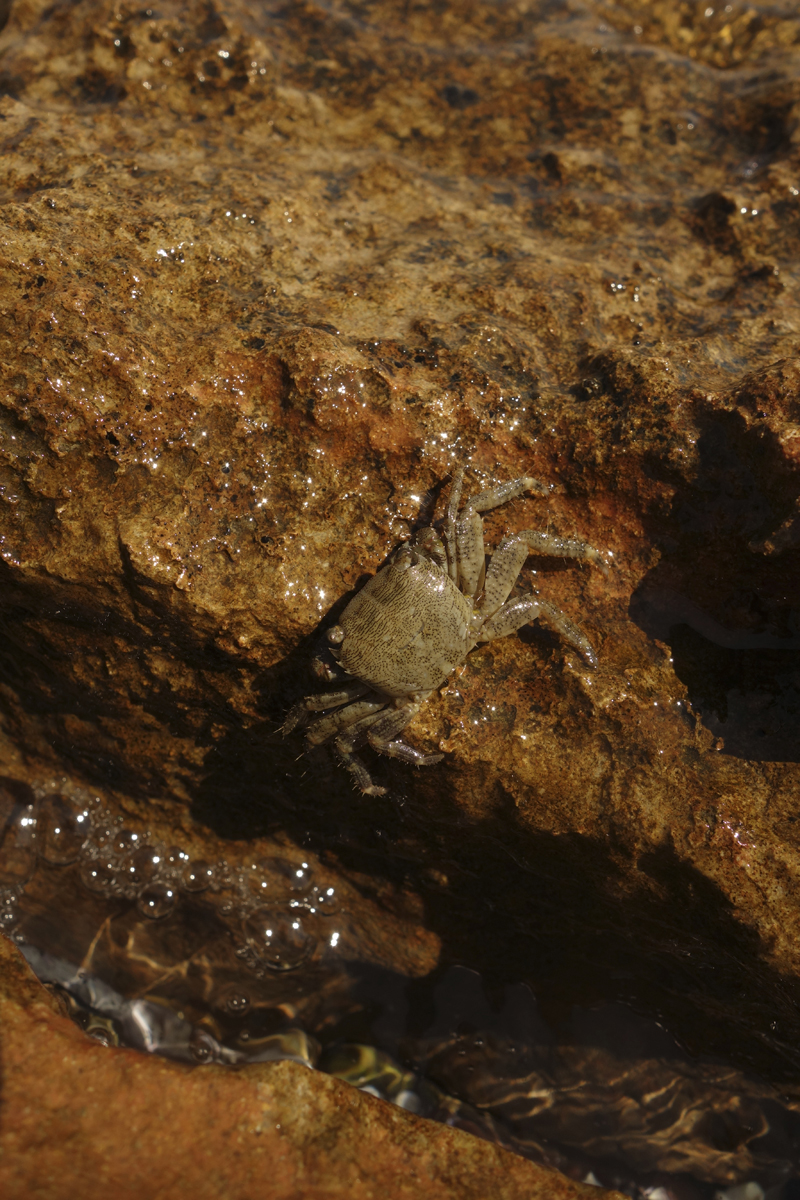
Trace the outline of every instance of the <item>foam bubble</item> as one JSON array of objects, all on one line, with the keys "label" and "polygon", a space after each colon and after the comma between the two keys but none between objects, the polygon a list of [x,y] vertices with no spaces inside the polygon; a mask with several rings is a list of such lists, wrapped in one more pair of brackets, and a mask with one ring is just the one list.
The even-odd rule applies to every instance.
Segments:
[{"label": "foam bubble", "polygon": [[176,891],[166,883],[155,882],[148,885],[137,896],[137,909],[145,916],[154,920],[162,919],[171,913],[176,901]]},{"label": "foam bubble", "polygon": [[299,966],[314,951],[315,939],[304,927],[298,913],[275,908],[259,907],[245,919],[243,928],[247,943],[258,960],[272,970],[290,970]]}]

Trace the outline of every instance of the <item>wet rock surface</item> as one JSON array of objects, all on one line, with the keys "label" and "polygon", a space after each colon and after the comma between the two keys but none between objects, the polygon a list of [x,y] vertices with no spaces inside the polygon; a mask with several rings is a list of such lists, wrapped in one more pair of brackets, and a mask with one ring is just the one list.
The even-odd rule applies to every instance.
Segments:
[{"label": "wet rock surface", "polygon": [[[624,1002],[664,1023],[687,1049],[759,1075],[793,1103],[798,1087],[800,680],[800,409],[798,21],[791,6],[620,5],[163,5],[155,9],[15,3],[0,39],[2,403],[0,407],[0,591],[4,759],[9,820],[59,796],[76,807],[100,797],[103,829],[138,833],[197,862],[232,864],[235,921],[252,916],[243,863],[307,861],[340,896],[346,960],[423,988],[457,964],[480,972],[490,992],[528,984],[549,1027],[564,1026],[572,1009]],[[600,655],[597,671],[539,626],[482,647],[407,730],[411,743],[447,756],[426,771],[381,759],[369,763],[387,798],[360,797],[325,747],[302,756],[302,741],[276,732],[292,702],[318,686],[306,672],[319,634],[408,531],[443,513],[448,471],[470,453],[469,488],[529,473],[553,488],[487,515],[487,545],[527,526],[579,537],[614,553],[611,577],[560,560],[530,559],[534,586],[584,629]],[[93,842],[89,861],[107,869],[106,889],[87,884],[86,865],[48,860],[16,824],[2,846],[12,925],[23,885],[41,949],[81,963],[91,948],[115,984],[152,988],[161,951],[142,954],[118,929],[142,895],[123,888],[124,851]],[[358,1012],[358,1037],[380,1004],[354,1001],[325,936],[308,990],[278,997],[318,1033],[348,1036],[342,1013]],[[104,900],[75,934],[64,920],[60,895]],[[191,958],[178,923],[170,963]],[[730,1160],[718,1181],[740,1178]]]}]

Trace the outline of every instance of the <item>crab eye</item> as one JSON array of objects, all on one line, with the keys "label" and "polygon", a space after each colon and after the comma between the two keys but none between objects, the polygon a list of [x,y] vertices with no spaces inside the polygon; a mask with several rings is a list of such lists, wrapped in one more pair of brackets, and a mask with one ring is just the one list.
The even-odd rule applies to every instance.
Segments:
[{"label": "crab eye", "polygon": [[329,642],[333,644],[339,644],[344,640],[345,633],[342,627],[338,625],[335,625],[328,630],[326,635]]}]

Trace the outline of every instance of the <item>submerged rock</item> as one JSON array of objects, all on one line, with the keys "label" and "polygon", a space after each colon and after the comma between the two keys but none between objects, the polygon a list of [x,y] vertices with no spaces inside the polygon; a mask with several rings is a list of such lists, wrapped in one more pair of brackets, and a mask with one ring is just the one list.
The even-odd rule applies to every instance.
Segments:
[{"label": "submerged rock", "polygon": [[245,1197],[332,1196],[345,1191],[355,1198],[374,1196],[376,1188],[398,1200],[423,1194],[434,1198],[499,1196],[502,1200],[561,1200],[620,1195],[571,1183],[555,1173],[462,1132],[430,1123],[293,1062],[249,1064],[235,1073],[216,1065],[194,1068],[99,1044],[76,1029],[32,976],[11,944],[0,938],[0,1005],[3,1061],[2,1130],[0,1137],[0,1181],[4,1197],[19,1200],[43,1190],[52,1199],[107,1196],[110,1186],[118,1196],[134,1198],[168,1189],[171,1196],[201,1198],[230,1194]]},{"label": "submerged rock", "polygon": [[[793,1097],[800,1079],[798,790],[800,363],[797,18],[789,9],[738,8],[725,26],[699,6],[571,4],[282,6],[172,2],[153,9],[15,2],[1,37],[0,494],[3,757],[15,827],[4,843],[4,887],[34,896],[43,950],[68,942],[130,978],[164,960],[123,938],[91,943],[105,908],[68,935],[56,892],[137,903],[121,886],[123,851],[93,843],[90,867],[49,859],[31,846],[20,812],[55,795],[98,797],[114,822],[201,862],[309,856],[343,895],[353,929],[348,960],[413,979],[460,962],[498,985],[527,982],[554,1026],[573,1006],[621,1000],[664,1021],[687,1047],[755,1071]],[[601,659],[594,673],[545,628],[484,645],[407,731],[412,743],[447,754],[441,765],[418,771],[384,759],[369,763],[387,798],[360,797],[325,748],[309,754],[277,731],[291,703],[317,686],[307,672],[316,636],[412,527],[442,513],[448,471],[471,453],[470,487],[530,473],[552,488],[488,516],[489,548],[509,530],[544,527],[614,552],[611,578],[559,560],[531,560],[535,586],[587,632]],[[170,900],[138,891],[138,920],[167,918]],[[335,966],[317,996],[344,995]],[[337,1021],[323,1003],[308,1021]]]}]

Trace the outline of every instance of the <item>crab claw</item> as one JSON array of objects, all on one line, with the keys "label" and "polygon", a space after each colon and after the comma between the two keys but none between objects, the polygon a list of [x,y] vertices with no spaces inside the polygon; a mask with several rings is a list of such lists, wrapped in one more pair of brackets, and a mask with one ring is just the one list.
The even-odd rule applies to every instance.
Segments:
[{"label": "crab claw", "polygon": [[337,681],[341,674],[329,650],[324,650],[312,658],[311,668],[314,675],[323,682],[330,683]]}]

